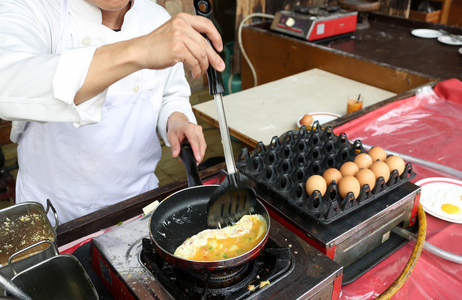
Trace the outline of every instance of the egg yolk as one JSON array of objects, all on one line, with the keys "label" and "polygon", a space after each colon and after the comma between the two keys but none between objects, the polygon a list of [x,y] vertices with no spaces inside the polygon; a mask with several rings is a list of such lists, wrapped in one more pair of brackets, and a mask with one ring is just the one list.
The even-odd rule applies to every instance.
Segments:
[{"label": "egg yolk", "polygon": [[461,213],[461,209],[457,206],[452,204],[443,204],[441,207],[442,211],[443,211],[449,214],[459,214]]}]

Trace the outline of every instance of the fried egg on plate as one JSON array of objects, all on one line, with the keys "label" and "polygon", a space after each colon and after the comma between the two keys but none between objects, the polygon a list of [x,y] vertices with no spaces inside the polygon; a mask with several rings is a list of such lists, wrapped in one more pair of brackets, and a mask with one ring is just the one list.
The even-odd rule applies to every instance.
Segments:
[{"label": "fried egg on plate", "polygon": [[434,178],[426,181],[420,181],[416,184],[422,186],[422,193],[420,202],[427,213],[444,220],[458,223],[462,223],[462,183],[458,181],[442,178]]}]

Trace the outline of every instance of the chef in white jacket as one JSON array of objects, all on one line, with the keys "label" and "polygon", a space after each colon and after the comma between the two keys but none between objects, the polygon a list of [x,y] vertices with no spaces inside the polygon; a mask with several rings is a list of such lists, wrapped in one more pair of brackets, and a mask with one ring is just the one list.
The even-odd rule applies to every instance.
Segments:
[{"label": "chef in white jacket", "polygon": [[16,188],[17,202],[36,201],[45,205],[47,199],[51,200],[58,213],[61,223],[66,222],[157,187],[158,183],[154,171],[161,156],[161,148],[157,133],[171,148],[173,157],[178,157],[181,140],[187,139],[191,144],[196,159],[199,163],[204,156],[206,145],[201,127],[197,124],[189,102],[190,89],[184,75],[183,63],[187,64],[195,78],[203,74],[210,64],[219,71],[224,71],[224,62],[200,33],[206,34],[218,51],[223,50],[221,37],[209,19],[182,13],[172,18],[163,8],[148,0],[0,0],[0,118],[12,121],[11,141],[18,143],[18,161],[19,167]]}]

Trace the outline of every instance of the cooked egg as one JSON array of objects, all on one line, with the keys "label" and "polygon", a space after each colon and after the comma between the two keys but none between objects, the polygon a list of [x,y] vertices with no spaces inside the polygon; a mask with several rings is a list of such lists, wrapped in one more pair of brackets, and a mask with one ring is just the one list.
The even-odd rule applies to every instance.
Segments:
[{"label": "cooked egg", "polygon": [[461,209],[457,206],[452,204],[445,204],[441,205],[441,210],[446,213],[451,214],[459,214],[461,213]]},{"label": "cooked egg", "polygon": [[361,188],[366,184],[368,184],[370,189],[372,190],[373,189],[375,185],[376,179],[375,175],[373,171],[369,169],[363,168],[364,169],[360,169],[355,175],[355,176],[359,183]]},{"label": "cooked egg", "polygon": [[305,114],[300,120],[300,125],[305,126],[311,126],[313,122],[314,119],[313,118],[310,114]]},{"label": "cooked egg", "polygon": [[219,229],[207,229],[185,240],[175,251],[173,255],[183,258],[196,261],[211,261],[222,260],[236,257],[249,251],[255,247],[265,236],[267,229],[267,224],[265,219],[260,215],[245,215],[234,225]]},{"label": "cooked egg", "polygon": [[401,157],[394,155],[390,156],[385,160],[385,162],[388,166],[391,172],[394,170],[398,170],[399,175],[401,175],[403,173],[405,166],[404,160]]},{"label": "cooked egg", "polygon": [[349,192],[353,192],[353,193],[356,199],[359,195],[360,189],[360,183],[354,176],[348,175],[343,177],[340,181],[338,186],[339,192],[342,198],[345,198]]},{"label": "cooked egg", "polygon": [[354,159],[354,163],[359,167],[359,169],[365,168],[369,168],[372,164],[373,162],[372,158],[369,154],[365,153],[358,153]]},{"label": "cooked egg", "polygon": [[462,201],[460,201],[460,197],[457,193],[456,189],[449,188],[443,191],[433,191],[430,195],[425,191],[425,206],[429,206],[431,211],[447,219],[451,219],[455,218],[460,219],[462,214]]},{"label": "cooked egg", "polygon": [[383,177],[385,182],[387,182],[390,176],[390,170],[387,164],[383,161],[375,161],[369,168],[375,175],[376,181],[379,177]]},{"label": "cooked egg", "polygon": [[325,180],[327,185],[329,185],[334,180],[337,185],[342,177],[342,176],[341,172],[338,169],[334,168],[329,168],[323,172],[323,177]]},{"label": "cooked egg", "polygon": [[455,183],[450,179],[447,180],[443,178],[435,178],[421,184],[417,183],[422,187],[420,202],[426,212],[430,214],[445,220],[460,223],[462,223],[462,184]]},{"label": "cooked egg", "polygon": [[372,147],[368,152],[374,162],[378,160],[383,161],[385,161],[387,156],[385,151],[383,148],[376,146],[374,147]]},{"label": "cooked egg", "polygon": [[327,189],[327,185],[325,180],[322,176],[318,175],[312,175],[307,179],[305,187],[306,187],[306,191],[309,196],[316,190],[317,190],[324,196],[325,193]]},{"label": "cooked egg", "polygon": [[342,176],[354,176],[359,169],[358,165],[353,162],[350,161],[348,162],[343,163],[339,169],[340,173],[341,171]]}]

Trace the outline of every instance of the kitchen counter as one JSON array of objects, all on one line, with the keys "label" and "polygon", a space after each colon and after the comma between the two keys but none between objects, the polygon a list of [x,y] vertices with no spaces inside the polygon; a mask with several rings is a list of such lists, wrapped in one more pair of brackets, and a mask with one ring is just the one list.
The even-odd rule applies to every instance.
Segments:
[{"label": "kitchen counter", "polygon": [[329,42],[321,43],[318,45],[337,51],[372,61],[389,65],[400,69],[413,71],[424,75],[430,77],[438,78],[440,80],[455,78],[462,80],[462,55],[457,51],[462,45],[450,45],[441,43],[435,38],[422,38],[414,36],[410,33],[414,29],[418,29],[422,28],[439,30],[443,29],[447,31],[462,34],[462,29],[457,27],[452,27],[440,24],[412,20],[378,14],[371,14],[370,28],[362,30],[358,30],[349,38],[333,40]]},{"label": "kitchen counter", "polygon": [[[297,119],[305,114],[317,112],[326,112],[342,116],[346,114],[347,95],[361,95],[365,98],[363,107],[368,107],[397,94],[318,69],[313,69],[304,72],[223,97],[227,122],[230,129],[230,134],[239,139],[252,148],[260,141],[268,145],[273,137],[297,128]],[[217,126],[218,126],[215,100],[211,100],[192,106],[196,115]]]},{"label": "kitchen counter", "polygon": [[[462,79],[462,56],[458,52],[459,46],[442,44],[435,39],[418,38],[412,35],[411,31],[417,28],[444,29],[450,32],[462,34],[462,28],[389,16],[372,12],[369,17],[370,28],[356,31],[350,36],[324,41],[310,42],[269,30],[271,22],[256,23],[243,28],[242,35],[243,46],[257,74],[259,84],[263,84],[314,68],[319,68],[332,73],[396,93],[401,93],[433,81],[437,81],[453,78]],[[254,80],[247,63],[243,59],[242,64],[242,88],[246,89],[254,86]]]}]

